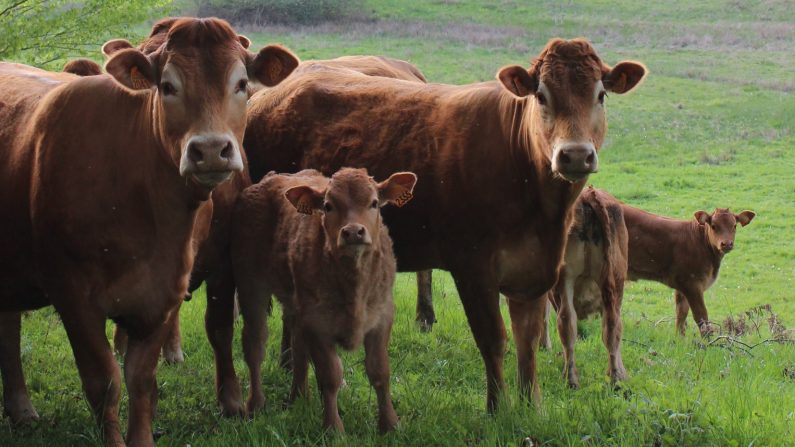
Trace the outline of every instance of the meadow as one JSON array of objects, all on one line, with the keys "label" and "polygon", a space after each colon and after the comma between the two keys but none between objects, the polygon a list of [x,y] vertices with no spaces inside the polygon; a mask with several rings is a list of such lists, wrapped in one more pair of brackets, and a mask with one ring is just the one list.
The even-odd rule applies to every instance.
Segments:
[{"label": "meadow", "polygon": [[[486,413],[484,369],[453,284],[446,272],[434,274],[434,291],[438,322],[431,333],[421,333],[414,324],[415,275],[400,274],[395,286],[396,316],[390,348],[393,399],[402,423],[397,431],[382,437],[377,434],[375,395],[365,378],[362,352],[342,353],[346,383],[339,400],[347,435],[328,435],[321,430],[321,404],[310,372],[313,395],[286,408],[290,377],[276,363],[281,327],[278,305],[269,321],[271,332],[263,373],[267,409],[249,421],[222,419],[214,397],[212,353],[203,330],[204,288],[182,310],[185,364],[159,366],[160,400],[154,426],[162,446],[296,445],[417,446],[440,445],[524,446],[533,438],[541,445],[772,446],[795,445],[795,344],[769,342],[768,314],[744,313],[765,304],[787,328],[795,328],[795,149],[795,29],[790,2],[784,0],[683,2],[467,0],[366,0],[361,19],[310,26],[279,26],[239,28],[258,46],[280,41],[306,60],[353,54],[382,54],[416,63],[430,81],[459,84],[492,79],[500,66],[517,63],[527,66],[550,37],[588,37],[607,64],[630,58],[644,62],[651,72],[636,92],[607,98],[609,137],[600,155],[600,171],[588,180],[629,204],[663,215],[689,219],[695,211],[726,207],[754,210],[758,217],[747,227],[738,229],[735,250],[724,259],[719,280],[705,295],[711,319],[722,326],[727,317],[742,315],[754,330],[738,339],[747,346],[724,339],[702,340],[691,320],[686,337],[675,335],[672,290],[649,282],[628,283],[623,304],[623,355],[630,379],[616,390],[605,377],[607,359],[597,319],[581,322],[577,351],[581,389],[569,390],[561,376],[563,360],[556,330],[552,329],[553,349],[539,356],[543,402],[538,409],[517,398],[515,349],[510,339],[506,361],[507,393],[495,416]],[[23,320],[22,357],[32,399],[42,419],[33,427],[13,429],[7,419],[0,420],[0,446],[100,445],[100,441],[81,388],[71,349],[57,315],[50,307],[30,314]],[[237,370],[247,391],[246,371],[238,339],[235,343]],[[126,419],[126,400],[123,396],[122,420]]]}]

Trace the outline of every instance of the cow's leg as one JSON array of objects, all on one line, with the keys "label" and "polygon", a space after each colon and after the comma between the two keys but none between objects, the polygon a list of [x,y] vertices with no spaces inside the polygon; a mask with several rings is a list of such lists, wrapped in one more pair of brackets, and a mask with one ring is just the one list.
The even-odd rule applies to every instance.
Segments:
[{"label": "cow's leg", "polygon": [[621,318],[621,310],[623,291],[623,278],[616,278],[613,285],[607,284],[602,286],[601,290],[603,303],[602,328],[602,338],[608,352],[608,374],[614,383],[622,380],[626,380],[628,376],[622,360],[620,346],[623,329],[623,324]]},{"label": "cow's leg", "polygon": [[487,387],[487,410],[493,412],[497,406],[499,395],[504,388],[503,366],[506,344],[506,333],[499,307],[499,292],[496,282],[469,271],[453,272],[453,276],[472,332],[485,364]]},{"label": "cow's leg", "polygon": [[709,336],[712,331],[709,321],[708,314],[703,295],[703,291],[696,289],[684,291],[688,302],[692,311],[693,318],[697,325],[702,336]]},{"label": "cow's leg", "polygon": [[224,416],[243,416],[245,412],[242,402],[240,385],[234,369],[232,351],[235,298],[235,286],[231,271],[228,266],[224,265],[206,280],[207,290],[207,306],[205,316],[205,327],[208,339],[214,351],[216,374],[215,382],[216,394]]},{"label": "cow's leg", "polygon": [[104,438],[106,445],[113,446],[123,446],[124,442],[120,431],[118,415],[121,381],[121,373],[105,334],[105,317],[100,311],[81,301],[71,301],[72,306],[56,306],[66,330],[74,355],[86,397]]},{"label": "cow's leg", "polygon": [[178,307],[172,311],[167,320],[150,331],[143,333],[130,332],[127,352],[125,356],[124,367],[125,380],[129,396],[128,425],[127,442],[128,446],[154,446],[154,441],[152,431],[152,420],[154,416],[158,394],[156,379],[156,370],[161,349],[166,340],[174,319],[178,314]]},{"label": "cow's leg", "polygon": [[342,383],[342,372],[341,363],[331,342],[319,339],[315,335],[305,332],[304,337],[305,346],[310,354],[314,365],[317,382],[322,398],[324,411],[323,420],[323,427],[329,430],[344,432],[344,427],[338,411],[337,400],[339,389]]},{"label": "cow's leg", "polygon": [[38,419],[38,415],[31,402],[26,385],[21,363],[20,346],[21,312],[0,312],[0,373],[2,373],[4,414],[10,418],[13,424],[26,424]]},{"label": "cow's leg", "polygon": [[576,367],[575,352],[575,344],[577,340],[577,319],[578,319],[574,305],[575,285],[575,280],[567,276],[561,276],[562,281],[562,285],[556,286],[555,291],[558,295],[558,301],[560,304],[557,317],[557,326],[560,339],[563,347],[564,361],[563,377],[567,380],[568,384],[571,388],[579,388],[579,375]]},{"label": "cow's leg", "polygon": [[541,403],[541,393],[537,378],[537,353],[542,331],[544,307],[547,301],[546,294],[539,297],[531,298],[525,295],[514,294],[507,297],[517,354],[518,381],[523,394],[537,405]]},{"label": "cow's leg", "polygon": [[303,337],[303,331],[298,328],[293,324],[298,320],[294,317],[284,319],[286,325],[289,320],[291,326],[288,333],[290,348],[291,349],[290,356],[291,366],[293,374],[293,378],[289,400],[292,402],[299,396],[308,396],[308,391],[307,376],[309,359],[306,346]]},{"label": "cow's leg", "polygon": [[116,323],[114,330],[113,341],[113,346],[114,350],[119,357],[124,357],[127,351],[128,337],[127,331]]},{"label": "cow's leg", "polygon": [[432,288],[432,270],[424,270],[416,273],[418,295],[416,307],[416,321],[419,327],[422,332],[428,332],[432,330],[433,325],[436,321],[433,305]]},{"label": "cow's leg", "polygon": [[242,334],[242,343],[244,355],[249,371],[250,387],[246,410],[250,416],[264,407],[265,401],[261,383],[261,367],[264,356],[268,333],[267,322],[271,301],[271,293],[263,283],[255,278],[243,278],[238,280],[238,300],[244,323]]},{"label": "cow's leg", "polygon": [[687,323],[687,318],[690,310],[690,306],[685,295],[681,292],[677,290],[674,295],[675,295],[676,314],[676,328],[680,335],[685,335]]},{"label": "cow's leg", "polygon": [[174,312],[174,316],[170,319],[167,337],[162,349],[162,354],[166,363],[170,364],[183,363],[184,361],[184,355],[181,346],[180,319],[179,318],[179,306]]},{"label": "cow's leg", "polygon": [[370,382],[377,394],[379,418],[379,431],[383,433],[393,430],[399,421],[393,406],[390,393],[390,371],[388,353],[388,347],[392,323],[391,317],[387,321],[367,334],[364,339],[366,371]]},{"label": "cow's leg", "polygon": [[542,328],[542,333],[540,345],[540,348],[546,350],[552,350],[552,343],[550,338],[549,327],[549,323],[552,305],[548,298],[547,300],[544,312],[544,324]]},{"label": "cow's leg", "polygon": [[293,338],[292,331],[292,327],[294,323],[294,319],[286,314],[285,314],[283,308],[282,325],[282,334],[280,350],[280,367],[288,371],[292,370],[293,366],[293,348],[291,347]]}]

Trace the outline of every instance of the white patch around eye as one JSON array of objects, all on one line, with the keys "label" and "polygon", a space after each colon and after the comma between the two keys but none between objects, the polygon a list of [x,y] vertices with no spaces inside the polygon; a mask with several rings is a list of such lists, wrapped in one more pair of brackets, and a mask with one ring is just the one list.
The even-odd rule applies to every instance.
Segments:
[{"label": "white patch around eye", "polygon": [[169,101],[181,97],[182,92],[184,87],[182,81],[179,69],[174,65],[167,63],[162,72],[159,89],[165,83],[169,83],[175,90],[176,94],[170,95],[165,95],[161,93],[164,101]]},{"label": "white patch around eye", "polygon": [[247,99],[248,93],[246,88],[241,91],[237,91],[240,81],[244,80],[248,81],[246,66],[241,61],[237,61],[230,71],[227,80],[227,91],[234,95],[239,95],[242,97]]}]

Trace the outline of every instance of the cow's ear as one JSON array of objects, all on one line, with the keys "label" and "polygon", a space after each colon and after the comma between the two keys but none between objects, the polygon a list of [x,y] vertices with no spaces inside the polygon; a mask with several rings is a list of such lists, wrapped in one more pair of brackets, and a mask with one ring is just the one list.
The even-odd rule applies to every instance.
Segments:
[{"label": "cow's ear", "polygon": [[745,210],[740,213],[735,215],[736,220],[743,226],[745,226],[749,224],[753,219],[755,217],[755,213],[753,211]]},{"label": "cow's ear", "polygon": [[646,67],[641,63],[633,61],[623,61],[614,66],[611,70],[604,74],[602,79],[604,86],[608,91],[620,94],[626,93],[636,87],[644,78],[647,72]]},{"label": "cow's ear", "polygon": [[156,71],[152,61],[139,50],[130,48],[122,50],[114,54],[107,62],[105,66],[105,70],[114,77],[117,82],[130,89],[135,90],[143,90],[151,88],[157,84],[156,79]]},{"label": "cow's ear", "polygon": [[377,184],[380,205],[384,205],[390,203],[395,205],[401,207],[413,198],[413,190],[417,180],[417,176],[411,172],[399,172],[393,174],[386,180]]},{"label": "cow's ear", "polygon": [[102,46],[101,50],[104,55],[108,58],[117,52],[124,49],[133,48],[133,45],[128,41],[124,39],[112,39],[107,42]]},{"label": "cow's ear", "polygon": [[250,47],[251,43],[250,39],[243,35],[238,35],[238,39],[240,43],[243,47],[247,49]]},{"label": "cow's ear", "polygon": [[247,68],[249,77],[255,79],[266,86],[274,86],[286,78],[299,64],[299,59],[291,52],[287,49],[279,45],[269,45],[259,51],[256,56],[251,55]]},{"label": "cow's ear", "polygon": [[316,190],[309,186],[303,185],[290,188],[285,192],[285,197],[296,209],[299,213],[308,214],[312,214],[314,210],[318,210],[322,208],[325,195],[324,192]]},{"label": "cow's ear", "polygon": [[539,82],[537,76],[530,74],[527,69],[517,65],[503,67],[497,74],[497,78],[506,89],[518,97],[525,97],[538,91]]},{"label": "cow's ear", "polygon": [[694,215],[695,220],[700,224],[698,225],[704,225],[710,223],[711,219],[711,215],[706,212],[702,210],[695,212]]}]

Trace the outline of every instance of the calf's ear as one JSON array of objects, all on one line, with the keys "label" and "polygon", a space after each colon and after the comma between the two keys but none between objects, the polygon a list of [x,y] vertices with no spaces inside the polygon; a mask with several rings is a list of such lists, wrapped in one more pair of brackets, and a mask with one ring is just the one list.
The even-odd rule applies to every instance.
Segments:
[{"label": "calf's ear", "polygon": [[695,220],[700,224],[698,225],[704,225],[710,223],[711,219],[711,215],[706,212],[702,210],[695,212],[694,215]]},{"label": "calf's ear", "polygon": [[291,52],[287,49],[279,45],[269,45],[260,50],[256,56],[250,55],[247,67],[249,77],[255,79],[264,85],[270,87],[276,85],[286,78],[299,64],[299,59]]},{"label": "calf's ear", "polygon": [[101,50],[104,55],[108,58],[117,52],[124,49],[133,48],[133,45],[128,41],[124,39],[112,39],[107,42],[102,46]]},{"label": "calf's ear", "polygon": [[299,213],[311,215],[314,210],[318,210],[322,208],[325,193],[314,189],[309,186],[303,185],[290,188],[285,192],[285,197],[296,209]]},{"label": "calf's ear", "polygon": [[622,61],[612,68],[610,71],[603,75],[603,85],[608,91],[620,94],[626,93],[636,87],[644,78],[647,72],[646,68],[642,63],[631,61]]},{"label": "calf's ear", "polygon": [[251,41],[246,36],[242,35],[238,35],[238,39],[240,43],[243,47],[247,49],[251,45]]},{"label": "calf's ear", "polygon": [[525,97],[536,92],[539,84],[537,76],[530,74],[527,69],[517,65],[503,67],[497,74],[497,78],[508,91],[518,97]]},{"label": "calf's ear", "polygon": [[413,198],[413,190],[417,180],[417,176],[411,172],[400,172],[392,174],[386,181],[378,183],[377,187],[380,205],[384,205],[390,203],[395,205],[401,207]]},{"label": "calf's ear", "polygon": [[736,220],[743,226],[745,226],[749,224],[753,219],[755,217],[755,213],[753,211],[745,210],[740,213],[735,215]]},{"label": "calf's ear", "polygon": [[106,62],[105,69],[117,82],[131,90],[143,90],[151,88],[157,84],[155,67],[150,59],[137,49],[129,48],[117,52]]}]

